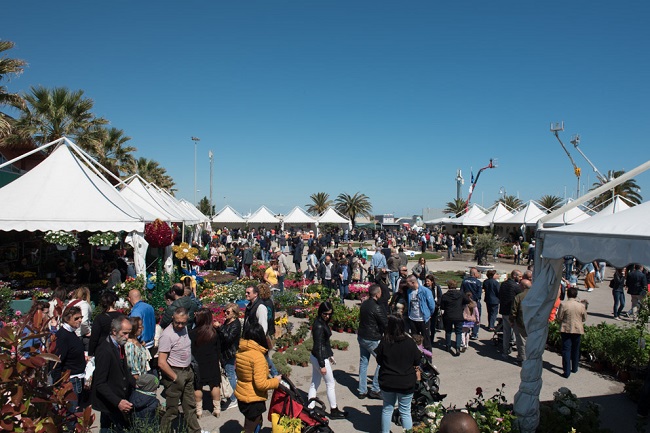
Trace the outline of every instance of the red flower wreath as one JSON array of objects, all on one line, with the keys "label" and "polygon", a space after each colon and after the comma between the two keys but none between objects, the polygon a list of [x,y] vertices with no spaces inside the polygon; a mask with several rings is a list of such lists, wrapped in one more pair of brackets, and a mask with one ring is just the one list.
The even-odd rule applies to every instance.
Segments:
[{"label": "red flower wreath", "polygon": [[173,243],[173,234],[171,228],[164,222],[157,218],[154,222],[145,224],[145,239],[152,248],[165,248]]}]

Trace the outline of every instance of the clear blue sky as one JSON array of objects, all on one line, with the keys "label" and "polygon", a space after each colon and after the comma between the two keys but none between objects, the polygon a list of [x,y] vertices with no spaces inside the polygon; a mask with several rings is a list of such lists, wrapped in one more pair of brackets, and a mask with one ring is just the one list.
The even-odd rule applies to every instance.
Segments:
[{"label": "clear blue sky", "polygon": [[[483,172],[472,201],[489,205],[498,197],[500,187],[526,201],[546,194],[573,195],[577,184],[570,162],[549,130],[549,122],[565,120],[566,131],[561,135],[584,174],[582,182],[587,188],[596,180],[592,170],[568,142],[572,134],[581,134],[581,148],[603,173],[610,169],[630,170],[646,160],[650,130],[650,2],[567,1],[562,2],[482,1],[262,1],[51,2],[15,1],[2,4],[3,26],[0,37],[17,43],[9,55],[29,62],[24,74],[8,83],[10,91],[27,91],[32,84],[83,89],[95,102],[95,112],[131,136],[138,155],[159,160],[178,184],[178,196],[193,200],[194,148],[190,136],[199,136],[198,198],[209,194],[208,150],[215,152],[214,201],[218,211],[226,202],[244,214],[264,204],[277,213],[308,203],[310,194],[321,191],[331,194],[363,192],[371,198],[375,213],[420,214],[423,207],[441,207],[455,196],[455,170],[463,169],[466,197],[471,167],[475,172],[493,157],[499,158],[499,168]],[[637,177],[647,200],[650,174]]]}]

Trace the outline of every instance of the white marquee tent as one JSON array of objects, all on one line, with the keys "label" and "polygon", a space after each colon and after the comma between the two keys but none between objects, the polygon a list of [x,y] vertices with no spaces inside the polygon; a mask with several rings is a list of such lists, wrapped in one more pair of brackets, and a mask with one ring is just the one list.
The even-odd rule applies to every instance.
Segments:
[{"label": "white marquee tent", "polygon": [[317,220],[306,212],[300,207],[296,206],[285,216],[282,219],[282,227],[288,224],[291,225],[299,225],[312,224],[317,225]]},{"label": "white marquee tent", "polygon": [[585,212],[580,208],[576,207],[571,209],[556,217],[549,220],[545,223],[545,227],[556,227],[566,225],[575,224],[586,220],[590,218],[590,215]]},{"label": "white marquee tent", "polygon": [[219,225],[233,225],[231,224],[245,225],[246,221],[238,212],[228,205],[227,205],[222,209],[212,218],[212,222]]},{"label": "white marquee tent", "polygon": [[280,221],[274,214],[274,213],[264,206],[261,206],[258,210],[253,213],[246,221],[250,225],[279,225]]},{"label": "white marquee tent", "polygon": [[542,210],[531,200],[519,211],[510,218],[495,223],[495,225],[514,225],[518,227],[522,225],[530,226],[534,226],[539,219],[543,217],[548,214]]},{"label": "white marquee tent", "polygon": [[157,203],[155,199],[151,195],[150,191],[146,189],[142,179],[138,175],[134,175],[132,179],[127,181],[123,188],[120,190],[120,194],[128,200],[136,204],[150,213],[157,216],[160,220],[168,222],[175,221],[174,216]]},{"label": "white marquee tent", "polygon": [[484,221],[486,214],[477,204],[473,204],[468,210],[467,212],[455,218],[446,218],[442,220],[442,224],[447,225],[469,226],[482,227],[489,226],[489,222]]},{"label": "white marquee tent", "polygon": [[352,226],[350,219],[341,216],[333,207],[329,207],[326,211],[322,213],[318,220],[319,225],[322,224],[332,224],[347,225],[350,230]]},{"label": "white marquee tent", "polygon": [[506,220],[512,217],[514,215],[500,202],[499,202],[483,217],[483,221],[485,221],[489,224],[494,224],[498,222]]},{"label": "white marquee tent", "polygon": [[610,215],[630,208],[630,206],[626,204],[620,196],[616,196],[606,207],[596,213],[594,216]]},{"label": "white marquee tent", "polygon": [[519,389],[515,396],[514,409],[518,417],[522,433],[531,433],[535,431],[539,422],[539,395],[542,384],[541,378],[543,362],[542,357],[545,347],[548,331],[548,318],[552,307],[556,299],[562,275],[563,259],[564,255],[572,255],[582,262],[598,259],[606,260],[616,267],[622,267],[630,263],[640,263],[650,267],[650,250],[648,242],[650,238],[650,225],[646,216],[650,210],[650,202],[614,214],[590,218],[577,224],[548,229],[543,227],[544,221],[552,219],[634,177],[650,168],[650,160],[644,164],[616,178],[557,210],[540,220],[538,224],[534,275],[532,288],[522,303],[525,326],[528,335],[526,347],[527,360],[523,364]]}]

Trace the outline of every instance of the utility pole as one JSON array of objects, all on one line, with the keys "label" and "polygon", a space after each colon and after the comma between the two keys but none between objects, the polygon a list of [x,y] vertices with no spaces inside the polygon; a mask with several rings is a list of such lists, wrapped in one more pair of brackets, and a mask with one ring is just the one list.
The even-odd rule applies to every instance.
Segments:
[{"label": "utility pole", "polygon": [[209,154],[210,166],[210,199],[209,216],[212,217],[213,215],[213,156],[214,156],[212,151],[210,150],[208,156]]},{"label": "utility pole", "polygon": [[456,199],[460,199],[462,195],[461,192],[461,188],[464,183],[464,179],[462,175],[461,169],[457,169],[457,174],[455,179],[457,184],[457,194]]},{"label": "utility pole", "polygon": [[193,195],[194,199],[193,205],[196,206],[198,204],[196,195],[197,189],[197,145],[200,140],[201,139],[193,136],[192,135],[191,139],[194,143],[195,152],[194,153],[194,191]]}]

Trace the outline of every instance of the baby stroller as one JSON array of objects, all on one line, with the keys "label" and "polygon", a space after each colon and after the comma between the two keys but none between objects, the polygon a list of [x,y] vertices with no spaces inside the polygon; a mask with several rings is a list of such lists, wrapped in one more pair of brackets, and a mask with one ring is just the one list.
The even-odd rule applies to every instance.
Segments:
[{"label": "baby stroller", "polygon": [[[439,389],[440,383],[439,372],[436,366],[429,361],[428,358],[423,355],[420,362],[421,379],[416,384],[416,388],[413,395],[411,409],[412,419],[414,423],[421,422],[426,416],[426,406],[443,400],[447,394],[440,394]],[[392,420],[397,426],[402,425],[398,408],[393,411]]]},{"label": "baby stroller", "polygon": [[[325,409],[325,405],[320,399],[316,398],[311,399],[306,403],[293,383],[287,378],[283,376],[279,386],[273,393],[267,419],[272,422],[273,428],[273,432],[275,432],[278,421],[282,416],[287,416],[293,418],[299,418],[302,422],[302,433],[333,433],[333,431],[328,425],[329,421]],[[316,404],[312,410],[307,406],[313,402]]]}]

